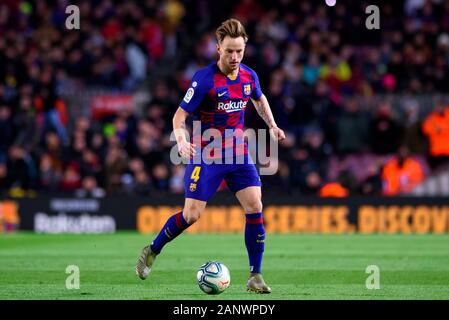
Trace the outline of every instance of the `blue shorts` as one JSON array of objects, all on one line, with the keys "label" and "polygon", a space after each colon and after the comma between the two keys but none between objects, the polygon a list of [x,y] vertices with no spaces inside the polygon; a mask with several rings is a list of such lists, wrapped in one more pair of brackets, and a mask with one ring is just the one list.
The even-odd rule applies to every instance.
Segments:
[{"label": "blue shorts", "polygon": [[261,181],[255,165],[251,163],[243,164],[213,164],[201,164],[197,165],[193,164],[187,164],[185,172],[184,179],[185,197],[199,200],[206,201],[215,193],[223,180],[224,179],[227,185],[232,192],[235,193],[249,186],[261,186]]}]

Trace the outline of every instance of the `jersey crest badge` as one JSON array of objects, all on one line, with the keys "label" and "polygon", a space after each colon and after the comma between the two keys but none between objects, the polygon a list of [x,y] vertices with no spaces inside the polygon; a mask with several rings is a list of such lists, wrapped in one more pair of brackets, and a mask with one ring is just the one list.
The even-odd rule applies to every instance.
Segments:
[{"label": "jersey crest badge", "polygon": [[251,84],[244,84],[243,87],[243,91],[245,96],[249,96],[251,93]]}]

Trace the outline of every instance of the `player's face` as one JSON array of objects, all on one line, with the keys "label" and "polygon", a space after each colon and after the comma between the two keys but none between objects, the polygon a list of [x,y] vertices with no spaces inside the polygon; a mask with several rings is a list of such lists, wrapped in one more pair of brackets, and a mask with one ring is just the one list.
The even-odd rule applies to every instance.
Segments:
[{"label": "player's face", "polygon": [[226,36],[220,44],[217,44],[217,50],[219,54],[221,63],[225,68],[231,71],[234,71],[238,69],[239,65],[243,58],[244,54],[245,47],[245,43],[243,37],[233,38]]}]

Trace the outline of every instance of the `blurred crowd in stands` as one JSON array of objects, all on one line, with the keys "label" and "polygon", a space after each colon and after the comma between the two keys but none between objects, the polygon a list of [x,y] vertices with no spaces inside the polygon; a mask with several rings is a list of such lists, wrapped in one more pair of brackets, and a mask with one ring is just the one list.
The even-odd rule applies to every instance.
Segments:
[{"label": "blurred crowd in stands", "polygon": [[[246,0],[217,2],[202,0],[146,0],[138,1],[82,0],[71,2],[63,0],[33,1],[2,0],[0,6],[0,193],[19,196],[45,192],[67,192],[82,196],[102,196],[119,193],[149,196],[165,193],[183,193],[183,167],[172,165],[169,158],[171,119],[194,73],[200,68],[216,60],[215,29],[225,18],[234,17],[244,22],[249,36],[244,62],[258,73],[262,88],[270,103],[278,125],[287,132],[287,138],[280,146],[279,172],[275,175],[262,177],[264,189],[306,195],[337,196],[357,195],[396,195],[406,193],[449,160],[449,108],[446,101],[436,99],[433,111],[422,114],[420,106],[412,103],[400,110],[394,109],[389,101],[382,101],[374,108],[364,108],[359,97],[368,98],[377,94],[392,95],[449,94],[449,1],[411,0],[380,3],[381,30],[368,30],[365,26],[365,6],[376,2],[354,0],[338,1],[335,7],[327,7],[324,1],[305,1],[284,0],[273,2]],[[97,120],[90,117],[70,118],[67,103],[62,92],[74,82],[81,88],[99,86],[132,94],[138,90],[147,90],[152,95],[142,115],[126,111]],[[80,30],[67,30],[65,7],[76,3],[80,9]],[[252,107],[247,107],[246,126],[264,129],[264,124]],[[165,74],[154,79],[153,74]]]}]

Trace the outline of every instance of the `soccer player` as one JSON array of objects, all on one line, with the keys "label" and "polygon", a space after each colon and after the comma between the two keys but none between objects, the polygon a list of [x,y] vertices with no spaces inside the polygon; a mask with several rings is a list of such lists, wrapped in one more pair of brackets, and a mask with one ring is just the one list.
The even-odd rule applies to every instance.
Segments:
[{"label": "soccer player", "polygon": [[[200,70],[194,75],[188,90],[173,118],[173,126],[179,153],[183,158],[194,159],[197,155],[198,150],[203,150],[207,143],[201,140],[201,147],[192,143],[186,138],[185,121],[190,113],[201,121],[200,129],[201,133],[208,129],[216,129],[222,134],[226,129],[239,130],[243,129],[244,113],[248,100],[251,99],[258,113],[271,130],[271,136],[278,140],[285,139],[284,131],[277,127],[268,102],[260,87],[256,73],[242,62],[248,37],[243,25],[237,19],[228,19],[216,31],[219,61]],[[262,293],[270,293],[271,289],[264,281],[261,271],[262,257],[264,249],[265,233],[263,222],[260,179],[255,165],[249,158],[246,144],[240,139],[236,139],[237,134],[230,139],[239,140],[232,145],[232,160],[236,160],[240,154],[244,161],[235,161],[231,164],[227,161],[209,163],[203,159],[229,157],[229,144],[222,140],[222,152],[212,152],[206,157],[200,157],[201,163],[187,163],[184,179],[185,187],[185,203],[182,211],[170,217],[150,246],[144,246],[136,267],[136,274],[142,279],[146,279],[154,263],[155,259],[165,245],[198,220],[205,208],[208,200],[216,191],[223,179],[229,188],[236,196],[246,213],[245,242],[249,258],[250,274],[247,283],[247,291]]]}]

